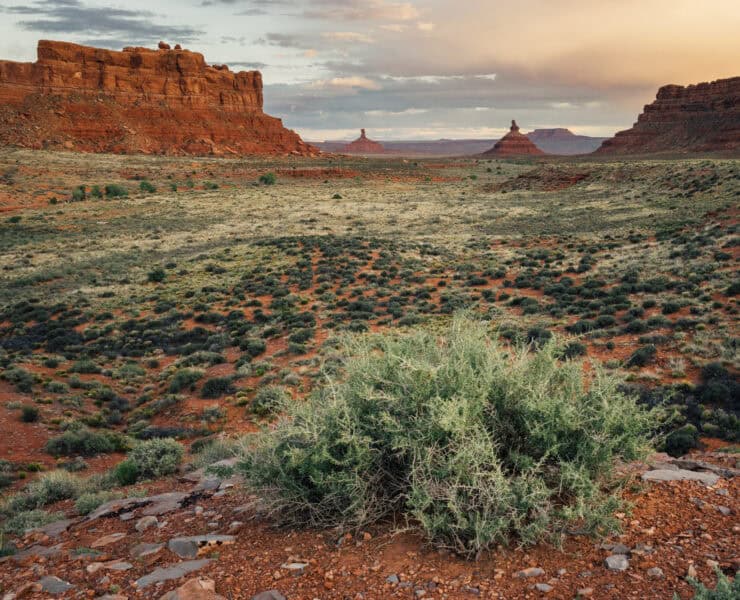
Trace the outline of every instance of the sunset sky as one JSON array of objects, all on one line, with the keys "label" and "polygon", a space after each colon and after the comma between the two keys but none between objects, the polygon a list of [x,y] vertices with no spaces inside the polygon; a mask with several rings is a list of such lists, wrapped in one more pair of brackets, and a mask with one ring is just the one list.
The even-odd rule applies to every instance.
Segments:
[{"label": "sunset sky", "polygon": [[513,117],[526,130],[544,127],[569,127],[576,133],[607,136],[630,125],[661,84],[686,84],[740,75],[740,3],[736,0],[353,0],[126,0],[0,0],[0,59],[34,60],[37,39],[57,39],[118,49],[126,45],[155,46],[160,39],[202,52],[209,63],[227,63],[235,70],[259,68],[265,80],[265,109],[309,140],[354,138],[361,126],[377,139],[498,138]]}]

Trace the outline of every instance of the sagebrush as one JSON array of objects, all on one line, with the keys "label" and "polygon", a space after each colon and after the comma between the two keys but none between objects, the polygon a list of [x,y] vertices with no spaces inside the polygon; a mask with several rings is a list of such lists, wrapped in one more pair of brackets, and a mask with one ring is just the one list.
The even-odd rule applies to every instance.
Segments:
[{"label": "sagebrush", "polygon": [[305,402],[286,405],[287,413],[274,428],[255,435],[245,446],[241,467],[252,487],[262,494],[282,520],[298,525],[358,527],[401,513],[420,525],[431,541],[470,557],[501,542],[535,543],[549,534],[560,535],[572,526],[593,531],[612,525],[610,516],[617,504],[617,494],[608,490],[616,459],[634,460],[647,449],[654,417],[619,390],[619,380],[595,368],[586,384],[582,361],[563,360],[562,349],[552,340],[537,350],[506,350],[488,337],[485,325],[460,316],[442,338],[425,331],[354,338],[347,341],[341,379],[331,379]]}]

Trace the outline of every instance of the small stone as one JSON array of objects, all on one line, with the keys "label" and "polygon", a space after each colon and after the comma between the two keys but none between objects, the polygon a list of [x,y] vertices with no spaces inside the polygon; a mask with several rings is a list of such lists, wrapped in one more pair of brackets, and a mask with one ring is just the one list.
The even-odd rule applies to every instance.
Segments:
[{"label": "small stone", "polygon": [[720,513],[725,516],[729,516],[732,514],[732,510],[728,507],[720,505],[716,507]]},{"label": "small stone", "polygon": [[289,562],[281,565],[281,568],[289,571],[292,575],[297,576],[302,575],[305,571],[305,569],[309,566],[308,563],[296,562]]},{"label": "small stone", "polygon": [[697,573],[696,569],[693,564],[690,564],[687,570],[687,574],[686,577],[689,578],[695,579],[697,577]]},{"label": "small stone", "polygon": [[719,562],[715,560],[709,559],[705,562],[706,566],[712,569],[716,569],[719,568]]},{"label": "small stone", "polygon": [[386,582],[392,584],[397,585],[400,581],[400,580],[397,574],[392,574],[387,577],[386,578]]},{"label": "small stone", "polygon": [[524,569],[516,573],[516,578],[526,578],[537,577],[545,574],[544,570],[538,567],[532,567],[530,568]]},{"label": "small stone", "polygon": [[126,537],[126,533],[115,533],[108,535],[104,536],[94,541],[91,545],[92,548],[97,548],[106,546],[114,543]]},{"label": "small stone", "polygon": [[567,570],[564,568],[560,568],[559,570],[558,568],[557,575],[559,577],[561,577],[567,574]]},{"label": "small stone", "polygon": [[109,570],[120,571],[125,571],[129,570],[133,568],[132,564],[128,562],[120,560],[116,560],[104,564],[104,567]]},{"label": "small stone", "polygon": [[144,516],[138,520],[135,526],[136,531],[141,533],[152,527],[158,526],[158,521],[157,517],[149,515],[151,516]]},{"label": "small stone", "polygon": [[549,593],[553,588],[552,586],[545,583],[539,583],[535,585],[535,589],[543,593]]},{"label": "small stone", "polygon": [[88,564],[85,569],[88,574],[94,574],[104,567],[104,563],[100,562],[93,562],[89,564]]},{"label": "small stone", "polygon": [[134,587],[143,588],[153,584],[180,578],[189,573],[203,568],[211,562],[209,559],[200,559],[202,560],[185,561],[163,568],[158,568],[134,582]]},{"label": "small stone", "polygon": [[41,585],[42,591],[52,595],[58,595],[63,594],[74,587],[73,585],[55,576],[45,576],[38,582]]},{"label": "small stone", "polygon": [[657,580],[664,578],[664,573],[662,569],[658,567],[654,567],[647,570],[647,575],[649,579]]},{"label": "small stone", "polygon": [[629,561],[627,556],[618,554],[608,556],[605,561],[605,565],[609,570],[616,571],[626,571],[629,567]]},{"label": "small stone", "polygon": [[251,598],[253,600],[286,600],[285,596],[284,596],[278,591],[273,589],[259,593]]},{"label": "small stone", "polygon": [[611,548],[610,555],[630,555],[630,548],[622,544],[617,544]]},{"label": "small stone", "polygon": [[180,587],[160,597],[160,600],[227,600],[223,597],[215,592],[215,582],[207,578],[195,578],[188,581]]},{"label": "small stone", "polygon": [[141,558],[155,554],[162,550],[164,548],[164,544],[160,543],[148,544],[150,543],[141,543],[134,546],[130,549],[130,555],[134,558]]},{"label": "small stone", "polygon": [[592,588],[582,588],[577,591],[577,597],[586,598],[586,597],[590,597],[592,596],[594,592]]}]

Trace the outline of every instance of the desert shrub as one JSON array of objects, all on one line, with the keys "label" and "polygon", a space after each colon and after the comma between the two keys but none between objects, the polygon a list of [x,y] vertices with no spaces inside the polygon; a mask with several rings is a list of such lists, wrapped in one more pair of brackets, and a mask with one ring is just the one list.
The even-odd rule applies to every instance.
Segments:
[{"label": "desert shrub", "polygon": [[124,435],[110,431],[95,431],[82,427],[77,427],[68,430],[59,435],[48,440],[45,447],[46,452],[54,456],[65,456],[78,455],[87,456],[124,451],[128,449],[128,442]]},{"label": "desert shrub", "polygon": [[57,470],[44,474],[34,481],[30,483],[24,493],[30,501],[30,508],[39,508],[62,500],[73,499],[77,497],[84,489],[84,481],[78,477],[72,474],[62,470]]},{"label": "desert shrub", "polygon": [[40,509],[35,509],[20,512],[7,519],[2,526],[2,532],[18,535],[22,535],[25,531],[49,524],[64,518],[64,513],[49,513]]},{"label": "desert shrub", "polygon": [[669,433],[664,440],[664,451],[671,456],[676,457],[681,457],[697,446],[699,436],[697,428],[690,424],[688,424]]},{"label": "desert shrub", "polygon": [[154,193],[156,192],[156,188],[152,183],[147,180],[142,180],[139,185],[140,192],[141,191],[145,193]]},{"label": "desert shrub", "polygon": [[157,267],[148,272],[147,277],[147,281],[154,283],[159,283],[163,281],[166,277],[166,271],[160,267]]},{"label": "desert shrub", "polygon": [[[198,449],[196,459],[193,461],[195,466],[199,468],[204,467],[228,458],[234,458],[238,454],[240,447],[237,441],[229,439],[210,439],[203,447]],[[192,448],[195,444],[191,445]]]},{"label": "desert shrub", "polygon": [[228,376],[216,377],[206,380],[201,390],[201,397],[207,399],[215,399],[227,394],[233,393],[234,387],[232,378]]},{"label": "desert shrub", "polygon": [[24,405],[21,409],[21,420],[26,423],[30,423],[37,422],[39,418],[39,409],[32,405]]},{"label": "desert shrub", "polygon": [[359,527],[399,512],[419,523],[430,540],[467,556],[515,538],[529,545],[549,534],[558,535],[575,521],[595,532],[607,524],[618,498],[603,491],[601,484],[610,479],[614,459],[632,460],[643,453],[655,416],[641,408],[618,388],[618,380],[597,368],[586,387],[580,361],[560,362],[561,351],[553,341],[536,352],[520,349],[509,353],[487,337],[485,325],[457,317],[443,340],[431,332],[360,337],[347,342],[344,377],[316,390],[309,401],[284,405],[288,415],[273,429],[256,434],[247,445],[240,466],[250,484],[271,504],[276,514],[289,523],[329,526]]},{"label": "desert shrub", "polygon": [[266,349],[266,344],[264,340],[257,338],[250,337],[243,340],[240,345],[240,349],[245,352],[251,357],[256,357],[263,353]]},{"label": "desert shrub", "polygon": [[80,359],[82,360],[75,361],[69,370],[74,373],[85,374],[97,374],[101,372],[101,368],[91,360],[87,359]]},{"label": "desert shrub", "polygon": [[14,367],[4,371],[1,376],[4,379],[11,383],[13,383],[17,391],[23,393],[31,393],[33,384],[36,383],[36,377],[31,373],[19,367]]},{"label": "desert shrub", "polygon": [[671,301],[667,301],[662,305],[661,310],[662,314],[666,315],[671,314],[678,312],[681,308],[681,304],[677,302]]},{"label": "desert shrub", "polygon": [[203,184],[204,189],[209,190],[215,190],[219,189],[219,185],[213,182],[207,181],[206,180]]},{"label": "desert shrub", "polygon": [[272,172],[268,172],[268,173],[260,175],[258,182],[265,185],[273,185],[276,183],[277,179],[276,175]]},{"label": "desert shrub", "polygon": [[650,363],[655,358],[657,351],[656,346],[649,344],[638,349],[627,359],[625,366],[630,367],[632,366],[643,367]]},{"label": "desert shrub", "polygon": [[251,410],[256,414],[262,416],[273,414],[281,409],[288,397],[286,390],[280,386],[266,386],[259,389],[255,395],[251,405]]},{"label": "desert shrub", "polygon": [[122,461],[115,466],[112,471],[113,477],[118,484],[122,486],[132,485],[138,480],[138,470],[136,464],[131,460],[127,459],[127,460]]},{"label": "desert shrub", "polygon": [[109,184],[105,186],[105,193],[106,197],[111,198],[119,198],[128,196],[128,192],[125,187],[118,184]]},{"label": "desert shrub", "polygon": [[153,479],[174,473],[181,462],[184,452],[183,446],[175,440],[170,438],[154,439],[142,442],[133,448],[126,459],[135,466],[137,479]]},{"label": "desert shrub", "polygon": [[95,492],[87,492],[80,495],[75,502],[75,510],[81,515],[86,515],[93,511],[103,504],[114,499],[122,498],[123,494],[106,490]]},{"label": "desert shrub", "polygon": [[178,369],[170,382],[169,389],[169,393],[177,393],[185,389],[193,390],[195,385],[203,376],[203,371],[194,369]]},{"label": "desert shrub", "polygon": [[586,355],[587,351],[587,346],[580,342],[576,341],[573,341],[566,343],[562,350],[562,354],[564,358],[568,359],[572,359],[577,357]]},{"label": "desert shrub", "polygon": [[[694,600],[735,600],[740,597],[740,573],[735,574],[734,579],[730,579],[720,570],[716,568],[717,583],[714,589],[708,588],[701,583],[693,579],[688,580],[695,591]],[[674,599],[679,598],[674,593]]]},{"label": "desert shrub", "polygon": [[85,200],[86,196],[86,185],[79,185],[72,190],[71,196],[71,200],[77,202]]}]

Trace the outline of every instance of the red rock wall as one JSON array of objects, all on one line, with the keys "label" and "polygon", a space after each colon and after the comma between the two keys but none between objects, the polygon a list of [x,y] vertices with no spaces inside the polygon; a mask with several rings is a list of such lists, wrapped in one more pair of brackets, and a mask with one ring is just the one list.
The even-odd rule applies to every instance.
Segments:
[{"label": "red rock wall", "polygon": [[655,101],[645,107],[637,122],[631,129],[617,133],[615,137],[605,141],[597,152],[603,154],[617,154],[712,152],[726,152],[735,153],[740,151],[740,76],[686,87],[671,85],[660,88]]},{"label": "red rock wall", "polygon": [[263,113],[263,90],[261,74],[257,71],[233,73],[224,66],[207,66],[202,54],[185,50],[126,48],[120,52],[61,42],[39,41],[36,63],[0,62],[0,143],[34,147],[66,147],[85,151],[132,152],[186,154],[315,153],[315,149],[303,142],[297,134],[284,128],[281,121]]}]

